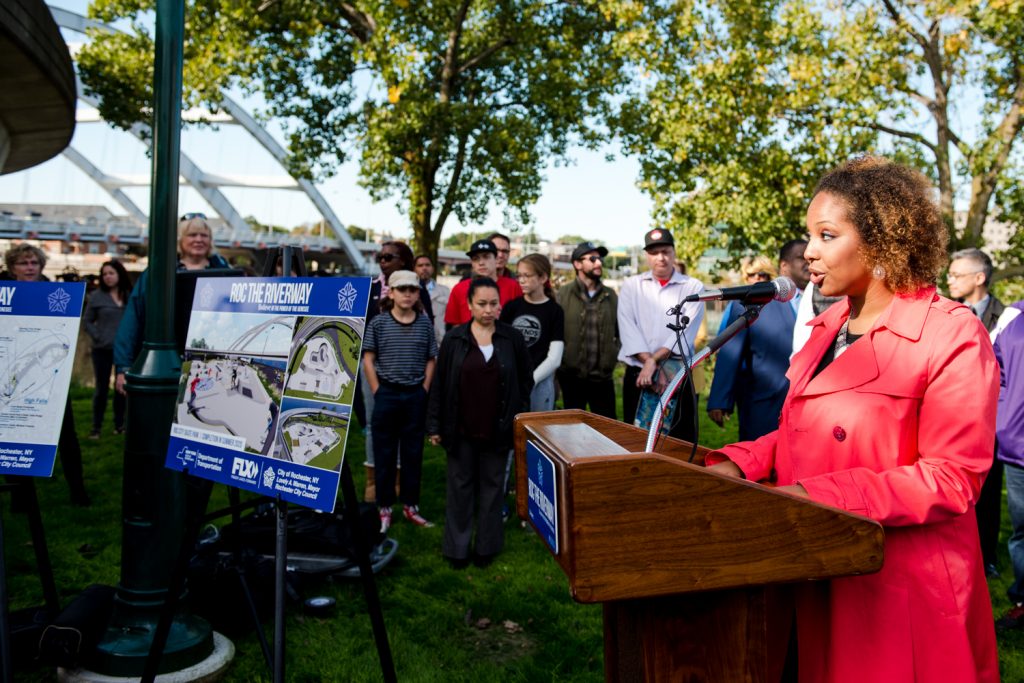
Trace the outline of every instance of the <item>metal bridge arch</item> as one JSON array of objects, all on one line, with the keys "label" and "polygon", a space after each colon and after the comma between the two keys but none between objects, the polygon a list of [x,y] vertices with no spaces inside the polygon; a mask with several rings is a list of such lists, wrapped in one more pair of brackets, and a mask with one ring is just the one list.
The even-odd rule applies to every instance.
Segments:
[{"label": "metal bridge arch", "polygon": [[[219,186],[231,184],[254,187],[203,172],[195,162],[182,151],[180,162],[180,174],[235,232],[248,231],[248,226],[228,198],[220,191]],[[296,187],[306,195],[317,209],[353,265],[358,268],[364,267],[364,258],[356,244],[314,184],[304,179],[293,179]],[[227,95],[223,95],[222,106],[230,118],[224,122],[238,124],[252,137],[286,170],[286,151],[242,106]],[[134,218],[144,217],[142,210],[119,188],[120,182],[107,175],[78,151],[68,146],[63,155],[82,170]],[[117,29],[74,12],[51,6],[50,10],[58,26],[84,35],[88,28],[119,33]],[[149,146],[152,138],[147,124],[135,124],[130,132]],[[85,94],[80,79],[77,86],[79,99],[97,109],[99,103],[96,98]]]}]

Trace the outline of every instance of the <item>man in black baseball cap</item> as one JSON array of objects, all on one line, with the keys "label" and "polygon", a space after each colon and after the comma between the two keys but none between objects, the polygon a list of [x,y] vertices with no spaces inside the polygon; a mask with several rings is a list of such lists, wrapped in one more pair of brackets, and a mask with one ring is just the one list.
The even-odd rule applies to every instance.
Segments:
[{"label": "man in black baseball cap", "polygon": [[574,263],[581,260],[586,255],[594,251],[602,260],[608,255],[608,250],[603,246],[596,245],[590,241],[581,242],[573,251],[571,259]]},{"label": "man in black baseball cap", "polygon": [[[517,280],[505,277],[499,277],[497,265],[498,249],[492,240],[486,239],[474,241],[467,253],[472,263],[472,278],[486,277],[495,281],[498,286],[501,305],[523,294]],[[471,321],[467,298],[470,279],[460,281],[452,290],[445,313],[446,329]]]}]

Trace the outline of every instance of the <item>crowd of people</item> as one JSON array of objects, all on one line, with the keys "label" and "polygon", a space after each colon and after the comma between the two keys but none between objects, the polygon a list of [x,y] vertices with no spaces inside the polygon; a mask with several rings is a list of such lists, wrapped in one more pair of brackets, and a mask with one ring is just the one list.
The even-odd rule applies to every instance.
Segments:
[{"label": "crowd of people", "polygon": [[[795,298],[764,304],[758,321],[727,344],[718,355],[705,410],[719,426],[737,412],[740,441],[709,454],[705,465],[720,475],[768,483],[780,491],[869,517],[885,526],[885,563],[880,573],[798,586],[795,625],[800,680],[998,680],[991,606],[985,579],[998,574],[997,547],[1003,474],[1013,532],[1009,544],[1015,580],[1009,593],[1016,606],[995,625],[1001,628],[1024,628],[1024,315],[1024,301],[1006,307],[991,294],[992,261],[978,248],[947,254],[948,234],[925,176],[885,159],[867,156],[852,160],[821,178],[806,213],[806,239],[791,239],[774,258],[751,256],[741,263],[741,276],[748,285],[785,275],[797,286]],[[617,293],[603,281],[606,248],[585,240],[571,252],[573,276],[555,290],[551,261],[539,254],[524,254],[509,271],[510,239],[496,232],[467,250],[472,272],[450,289],[436,281],[434,260],[398,240],[381,243],[371,289],[356,410],[366,430],[366,500],[377,504],[383,532],[400,516],[420,527],[434,526],[419,510],[424,442],[445,448],[447,466],[442,553],[454,569],[489,565],[503,549],[505,500],[509,487],[513,420],[519,412],[553,410],[560,394],[562,406],[618,419],[614,371],[622,363],[622,420],[642,423],[641,398],[663,386],[662,365],[692,354],[706,325],[704,303],[683,301],[705,289],[678,261],[672,232],[655,228],[642,237],[647,269],[626,279]],[[112,367],[115,371],[114,431],[124,429],[123,377],[139,348],[145,316],[146,273],[133,288],[117,260],[105,263],[84,315],[97,379],[90,438],[101,433]],[[221,267],[205,217],[188,214],[179,225],[180,269]],[[73,500],[86,501],[73,422],[67,413],[60,449]],[[24,244],[6,252],[8,277],[23,280],[41,279],[45,255]],[[696,440],[697,392],[682,392],[668,433],[688,441]],[[744,313],[740,301],[726,308],[720,331]],[[685,328],[670,331],[666,312],[677,305]],[[950,299],[936,289],[943,270]]]}]

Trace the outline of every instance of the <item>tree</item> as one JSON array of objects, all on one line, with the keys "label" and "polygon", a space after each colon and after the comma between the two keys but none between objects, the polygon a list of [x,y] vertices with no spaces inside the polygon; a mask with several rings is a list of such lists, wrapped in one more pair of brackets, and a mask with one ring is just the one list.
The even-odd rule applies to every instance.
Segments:
[{"label": "tree", "polygon": [[[195,0],[188,5],[184,73],[186,103],[217,109],[221,90],[232,85],[261,95],[266,103],[263,115],[286,122],[292,173],[317,180],[329,175],[352,153],[360,156],[360,182],[376,201],[397,196],[410,221],[418,251],[434,254],[449,216],[456,215],[463,224],[482,221],[495,205],[527,221],[529,206],[539,198],[542,170],[551,157],[564,156],[570,143],[594,147],[607,135],[599,126],[623,80],[621,58],[612,39],[617,15],[602,5],[611,0],[476,0],[312,2],[305,0],[265,0],[258,6],[233,0]],[[140,19],[152,0],[95,0],[89,12],[104,21],[132,20],[135,35],[95,35],[79,54],[80,73],[87,88],[102,97],[102,116],[123,128],[147,118],[149,110],[152,42]]]},{"label": "tree", "polygon": [[[633,40],[627,47],[648,74],[618,118],[630,151],[641,157],[641,184],[655,199],[656,221],[680,234],[688,259],[716,244],[736,253],[772,250],[787,238],[803,233],[803,213],[817,178],[829,168],[859,152],[876,151],[921,168],[937,182],[943,215],[952,228],[956,196],[968,200],[966,222],[955,234],[955,244],[980,244],[982,228],[1000,188],[1010,188],[1020,166],[1011,162],[1014,143],[1019,139],[1024,101],[1024,10],[1018,2],[999,0],[981,3],[964,0],[846,0],[822,4],[814,0],[756,0],[746,3],[673,0],[648,6],[643,17],[645,40]],[[959,130],[960,122],[977,122],[976,131]]]}]

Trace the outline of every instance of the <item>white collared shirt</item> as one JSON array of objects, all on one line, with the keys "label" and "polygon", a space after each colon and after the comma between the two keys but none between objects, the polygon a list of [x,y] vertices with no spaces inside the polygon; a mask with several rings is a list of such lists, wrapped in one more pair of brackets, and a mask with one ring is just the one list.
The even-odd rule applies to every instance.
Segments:
[{"label": "white collared shirt", "polygon": [[[617,315],[621,345],[618,359],[629,366],[640,367],[644,364],[634,357],[638,353],[653,353],[659,348],[668,348],[678,355],[679,351],[676,347],[676,333],[665,326],[675,322],[675,318],[666,314],[687,296],[704,291],[704,284],[696,279],[673,271],[672,277],[664,287],[648,272],[625,279],[619,297]],[[683,305],[683,314],[690,319],[684,334],[690,353],[694,352],[695,339],[703,319],[705,311],[704,302],[690,302]]]}]

